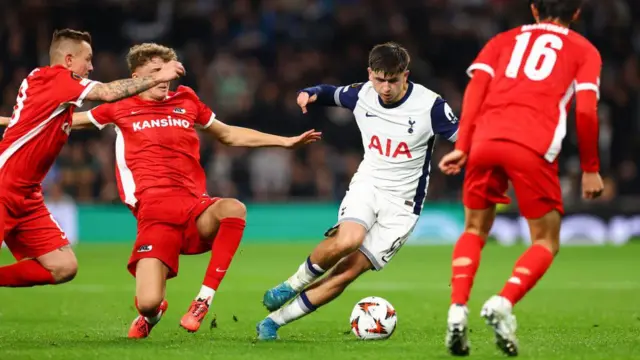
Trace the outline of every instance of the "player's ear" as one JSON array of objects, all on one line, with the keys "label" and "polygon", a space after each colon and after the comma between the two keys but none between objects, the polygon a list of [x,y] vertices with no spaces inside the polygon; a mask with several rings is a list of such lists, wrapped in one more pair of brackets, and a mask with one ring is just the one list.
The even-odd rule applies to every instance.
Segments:
[{"label": "player's ear", "polygon": [[408,77],[410,73],[409,69],[408,71],[407,69],[404,73],[404,79],[405,81],[408,80]]},{"label": "player's ear", "polygon": [[371,68],[369,66],[367,69],[368,73],[368,77],[370,81],[373,81],[373,72]]},{"label": "player's ear", "polygon": [[581,14],[581,9],[578,9],[574,14],[572,19],[572,23],[573,22],[579,21],[578,20]]},{"label": "player's ear", "polygon": [[530,9],[531,7],[532,14],[536,22],[539,22],[540,20],[539,16],[539,12],[535,5],[532,3],[531,2]]},{"label": "player's ear", "polygon": [[73,59],[73,55],[71,54],[66,54],[64,60],[65,58],[65,64],[67,68],[71,68],[72,67]]},{"label": "player's ear", "polygon": [[139,75],[135,72],[133,72],[131,76],[133,79],[134,77],[134,79],[139,77]]}]

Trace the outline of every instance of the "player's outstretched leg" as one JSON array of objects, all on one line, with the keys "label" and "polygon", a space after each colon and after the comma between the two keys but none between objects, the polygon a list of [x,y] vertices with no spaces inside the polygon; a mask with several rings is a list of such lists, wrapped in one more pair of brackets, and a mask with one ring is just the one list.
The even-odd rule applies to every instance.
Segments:
[{"label": "player's outstretched leg", "polygon": [[467,356],[470,352],[470,346],[468,338],[468,311],[467,304],[477,270],[479,266],[482,251],[495,217],[495,206],[481,210],[473,210],[465,207],[465,230],[455,245],[452,258],[451,303],[448,314],[447,329],[445,344],[450,353],[455,356]]},{"label": "player's outstretched leg", "polygon": [[507,355],[516,356],[518,352],[517,338],[515,334],[517,326],[516,319],[512,312],[513,307],[531,290],[542,276],[546,273],[559,249],[561,216],[558,212],[554,210],[539,218],[528,220],[532,241],[532,245],[517,261],[510,277],[501,292],[487,301],[483,307],[481,314],[494,330],[498,347]]},{"label": "player's outstretched leg", "polygon": [[210,261],[207,268],[201,290],[192,302],[187,312],[182,318],[180,323],[183,328],[190,332],[196,332],[199,328],[208,311],[215,293],[227,272],[234,256],[240,244],[246,224],[246,207],[240,201],[233,199],[221,199],[207,209],[197,220],[198,231],[201,237],[208,238],[215,236],[212,245]]},{"label": "player's outstretched leg", "polygon": [[328,237],[316,247],[312,253],[306,260],[290,278],[284,282],[269,290],[264,294],[263,301],[264,306],[270,311],[275,311],[292,299],[306,287],[324,274],[326,270],[331,268],[341,259],[354,252],[361,246],[365,238],[367,231],[363,225],[359,223],[351,221],[343,221],[336,230],[327,234]]},{"label": "player's outstretched leg", "polygon": [[277,332],[279,328],[311,313],[321,306],[328,303],[339,296],[343,292],[347,286],[363,273],[373,268],[369,259],[359,251],[352,253],[338,263],[332,271],[323,279],[314,283],[291,302],[285,306],[270,314],[257,325],[257,338],[260,340],[274,340],[278,338]]},{"label": "player's outstretched leg", "polygon": [[[78,266],[76,257],[64,233],[53,219],[45,206],[42,204],[34,209],[34,213],[28,220],[18,219],[13,219],[14,224],[8,236],[4,240],[18,262],[10,265],[0,267],[0,287],[29,287],[33,286],[65,283],[72,280],[76,275]],[[4,225],[9,215],[4,205],[0,203],[0,231],[3,235],[8,229]]]},{"label": "player's outstretched leg", "polygon": [[168,302],[164,299],[166,287],[166,280],[170,269],[161,261],[155,258],[145,258],[138,261],[136,265],[136,293],[135,304],[139,314],[132,323],[128,333],[128,338],[144,338],[148,337],[152,329],[161,319],[168,307]]}]

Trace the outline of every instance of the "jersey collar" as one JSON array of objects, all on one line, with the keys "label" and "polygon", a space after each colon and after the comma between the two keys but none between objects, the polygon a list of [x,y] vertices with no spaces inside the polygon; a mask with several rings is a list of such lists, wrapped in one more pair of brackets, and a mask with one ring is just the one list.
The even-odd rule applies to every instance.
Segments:
[{"label": "jersey collar", "polygon": [[410,80],[408,83],[408,88],[404,96],[398,101],[394,103],[386,104],[382,101],[382,99],[378,95],[379,104],[384,108],[388,109],[392,109],[398,107],[404,103],[410,96],[412,92],[414,86],[412,82]]}]

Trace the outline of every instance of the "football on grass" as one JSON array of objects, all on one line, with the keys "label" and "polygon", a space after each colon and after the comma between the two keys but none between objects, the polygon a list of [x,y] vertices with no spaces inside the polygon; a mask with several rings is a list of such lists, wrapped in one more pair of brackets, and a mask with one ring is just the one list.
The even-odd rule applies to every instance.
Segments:
[{"label": "football on grass", "polygon": [[379,297],[371,296],[363,299],[356,303],[351,314],[350,321],[352,331],[359,339],[366,340],[376,340],[387,339],[394,333],[397,322],[397,316],[394,307],[385,299]]}]

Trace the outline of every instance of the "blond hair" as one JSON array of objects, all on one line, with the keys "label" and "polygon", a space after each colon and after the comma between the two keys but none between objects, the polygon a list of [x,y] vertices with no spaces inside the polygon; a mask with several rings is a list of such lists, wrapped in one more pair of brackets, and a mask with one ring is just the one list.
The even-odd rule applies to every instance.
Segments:
[{"label": "blond hair", "polygon": [[177,55],[174,49],[154,43],[144,43],[131,47],[127,55],[127,63],[130,71],[133,72],[140,67],[143,66],[157,56],[166,62],[173,60],[177,60]]}]

